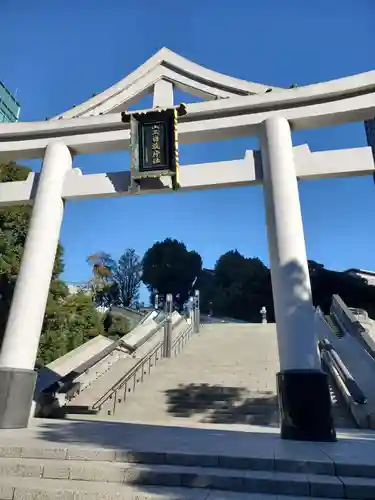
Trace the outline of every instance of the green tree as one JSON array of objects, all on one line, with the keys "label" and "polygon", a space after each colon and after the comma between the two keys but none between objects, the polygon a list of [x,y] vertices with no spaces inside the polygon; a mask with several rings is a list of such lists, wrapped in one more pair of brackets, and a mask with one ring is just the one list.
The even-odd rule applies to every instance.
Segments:
[{"label": "green tree", "polygon": [[216,286],[215,271],[208,269],[202,269],[195,286],[200,292],[200,308],[203,313],[208,314],[212,312],[213,300],[216,290]]},{"label": "green tree", "polygon": [[37,361],[39,365],[47,364],[57,358],[67,353],[89,340],[96,335],[104,333],[103,322],[101,316],[94,308],[91,296],[83,292],[80,292],[76,294],[58,298],[52,293],[50,293],[47,304],[42,334],[39,346],[38,357]]},{"label": "green tree", "polygon": [[213,310],[214,314],[236,318],[254,322],[260,321],[260,310],[262,306],[266,306],[269,320],[272,320],[274,316],[270,272],[260,259],[256,258],[246,258],[236,250],[230,251],[220,257],[215,266],[215,289],[212,300]]},{"label": "green tree", "polygon": [[168,238],[161,242],[156,242],[145,254],[142,263],[142,280],[149,290],[152,296],[157,293],[162,300],[168,292],[173,294],[176,304],[181,308],[188,298],[194,279],[200,274],[202,267],[202,260],[199,254],[194,251],[188,251],[185,244],[174,239]]}]

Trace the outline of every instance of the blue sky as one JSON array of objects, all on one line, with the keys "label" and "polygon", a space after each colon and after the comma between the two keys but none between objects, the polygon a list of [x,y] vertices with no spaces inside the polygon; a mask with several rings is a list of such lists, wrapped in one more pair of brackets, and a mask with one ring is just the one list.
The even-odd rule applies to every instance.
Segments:
[{"label": "blue sky", "polygon": [[[375,28],[375,0],[233,0],[145,1],[133,0],[66,0],[62,2],[18,0],[0,0],[1,29],[0,78],[18,97],[22,105],[21,119],[27,121],[45,119],[80,103],[118,81],[164,46],[206,67],[244,79],[276,86],[302,85],[327,80],[374,69]],[[267,264],[268,258],[262,190],[259,186],[200,192],[68,203],[62,231],[66,265],[64,277],[71,282],[88,279],[90,271],[85,261],[87,255],[102,249],[118,257],[125,248],[131,247],[141,254],[156,241],[170,236],[181,240],[201,254],[206,267],[212,267],[223,252],[236,248],[247,256],[258,256]],[[372,221],[375,211],[375,187],[371,177],[335,180],[306,181],[299,184],[308,256],[334,269],[354,267],[375,269],[375,234]],[[307,142],[312,150],[336,149],[366,145],[362,123],[296,133],[293,138],[296,145]],[[256,139],[251,138],[181,147],[180,154],[182,164],[242,158],[246,149],[257,147]],[[128,168],[129,156],[125,152],[102,155],[89,155],[75,158],[74,164],[87,172],[113,171]],[[186,102],[188,98],[181,94],[176,97]],[[38,169],[38,161],[32,167]]]}]

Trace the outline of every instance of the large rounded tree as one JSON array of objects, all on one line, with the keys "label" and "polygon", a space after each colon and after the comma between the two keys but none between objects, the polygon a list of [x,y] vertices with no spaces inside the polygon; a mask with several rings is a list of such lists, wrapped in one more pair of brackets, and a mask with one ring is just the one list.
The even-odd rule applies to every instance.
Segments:
[{"label": "large rounded tree", "polygon": [[163,299],[167,293],[173,294],[176,303],[180,309],[188,298],[195,278],[200,274],[202,267],[202,260],[200,255],[194,251],[188,251],[185,244],[174,239],[168,238],[161,242],[157,242],[145,253],[142,264],[142,279],[152,295],[158,294]]},{"label": "large rounded tree", "polygon": [[268,319],[272,320],[274,316],[270,272],[260,259],[256,258],[247,258],[242,255],[236,250],[225,253],[220,257],[215,266],[215,289],[213,297],[213,305],[214,313],[219,315],[232,317],[253,322],[257,322],[261,320],[260,311],[262,306],[266,306],[268,313]]}]

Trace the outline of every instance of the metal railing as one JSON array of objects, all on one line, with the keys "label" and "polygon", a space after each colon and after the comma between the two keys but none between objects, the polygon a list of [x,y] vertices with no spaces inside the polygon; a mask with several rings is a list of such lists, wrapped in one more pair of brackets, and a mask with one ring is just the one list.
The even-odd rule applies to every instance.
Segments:
[{"label": "metal railing", "polygon": [[177,356],[185,345],[188,340],[190,339],[194,332],[193,329],[193,325],[188,325],[188,326],[175,340],[172,345],[172,352],[174,356]]},{"label": "metal railing", "polygon": [[[164,339],[158,343],[100,398],[90,407],[95,411],[100,411],[109,400],[113,400],[112,408],[108,410],[108,415],[115,415],[117,403],[125,403],[129,392],[134,392],[138,383],[143,383],[145,376],[150,375],[152,367],[156,365],[159,360],[176,356],[179,354],[191,336],[195,333],[199,333],[200,325],[199,302],[199,291],[195,297],[194,306],[191,315],[192,322],[184,330],[172,343],[171,340],[172,329],[171,316],[171,296],[167,297],[166,317],[158,326],[156,332],[164,327]],[[182,318],[173,325],[175,327],[185,320]]]},{"label": "metal railing", "polygon": [[[156,366],[159,360],[165,359],[164,352],[164,340],[157,344],[134,366],[119,380],[98,400],[92,405],[92,409],[100,411],[105,403],[110,400],[113,400],[112,409],[108,410],[108,414],[115,415],[117,403],[125,403],[129,392],[134,392],[138,383],[143,383],[145,376],[150,375],[152,367]],[[193,333],[193,325],[189,325],[175,340],[172,345],[172,350],[173,356],[177,356]],[[163,327],[166,322],[166,320],[159,326]]]},{"label": "metal railing", "polygon": [[[113,399],[113,405],[112,412],[108,412],[114,415],[117,403],[125,402],[132,383],[133,390],[134,392],[136,384],[140,381],[143,383],[144,375],[150,374],[153,361],[155,366],[160,358],[161,360],[164,341],[157,344],[142,358],[121,378],[100,398],[92,405],[92,409],[95,410],[100,411],[105,403],[109,400]],[[121,397],[117,394],[121,391],[123,391],[123,396]],[[160,326],[161,329],[164,325],[164,321]],[[147,366],[147,370],[145,371],[146,366]]]}]

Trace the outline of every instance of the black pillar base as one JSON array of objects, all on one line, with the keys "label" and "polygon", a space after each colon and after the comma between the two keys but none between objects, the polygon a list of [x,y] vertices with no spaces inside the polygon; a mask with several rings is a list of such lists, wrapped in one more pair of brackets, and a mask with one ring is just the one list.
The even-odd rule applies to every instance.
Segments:
[{"label": "black pillar base", "polygon": [[0,429],[27,428],[33,399],[36,378],[36,372],[32,370],[26,370],[2,367],[0,370]]},{"label": "black pillar base", "polygon": [[328,382],[327,374],[319,371],[301,370],[286,370],[277,374],[277,380],[281,426],[281,438],[292,440],[312,441],[331,442],[336,441],[336,435],[333,423],[331,408],[331,400]]}]

